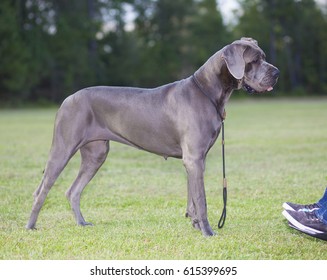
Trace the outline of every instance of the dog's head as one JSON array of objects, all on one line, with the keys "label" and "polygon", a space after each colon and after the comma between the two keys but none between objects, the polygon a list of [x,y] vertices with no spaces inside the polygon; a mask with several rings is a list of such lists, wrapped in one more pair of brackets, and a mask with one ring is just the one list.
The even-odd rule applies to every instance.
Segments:
[{"label": "dog's head", "polygon": [[242,39],[234,42],[223,49],[222,58],[223,58],[230,73],[239,82],[239,86],[246,90],[249,93],[271,91],[278,80],[279,74],[279,70],[274,66],[265,61],[265,54],[258,45],[257,41],[250,38],[242,38]]}]

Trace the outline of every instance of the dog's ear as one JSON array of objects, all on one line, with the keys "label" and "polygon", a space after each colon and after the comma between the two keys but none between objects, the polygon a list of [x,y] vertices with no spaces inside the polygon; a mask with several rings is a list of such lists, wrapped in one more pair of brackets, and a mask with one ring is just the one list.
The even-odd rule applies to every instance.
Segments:
[{"label": "dog's ear", "polygon": [[257,46],[258,46],[258,41],[252,38],[246,37],[242,37],[241,39],[242,41],[246,41],[251,43]]},{"label": "dog's ear", "polygon": [[228,69],[232,76],[236,79],[242,79],[244,75],[245,69],[245,61],[243,57],[244,52],[246,48],[247,47],[241,44],[230,44],[224,48],[222,57],[226,63]]}]

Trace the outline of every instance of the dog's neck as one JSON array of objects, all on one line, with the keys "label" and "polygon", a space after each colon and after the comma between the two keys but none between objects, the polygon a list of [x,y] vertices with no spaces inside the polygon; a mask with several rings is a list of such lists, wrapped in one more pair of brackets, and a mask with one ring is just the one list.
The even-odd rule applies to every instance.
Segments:
[{"label": "dog's neck", "polygon": [[231,95],[234,89],[239,89],[241,86],[241,82],[235,79],[229,72],[227,68],[226,64],[221,55],[220,51],[209,58],[207,62],[194,73],[194,75],[204,91],[209,95],[211,100],[213,100],[216,104],[217,108],[219,108],[223,111],[225,106]]}]

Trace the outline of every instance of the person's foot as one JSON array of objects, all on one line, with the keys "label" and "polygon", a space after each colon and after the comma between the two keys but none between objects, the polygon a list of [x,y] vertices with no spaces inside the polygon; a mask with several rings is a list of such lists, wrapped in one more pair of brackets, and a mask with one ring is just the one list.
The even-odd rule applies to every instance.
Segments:
[{"label": "person's foot", "polygon": [[300,204],[297,204],[289,202],[285,202],[284,204],[283,202],[283,207],[285,210],[294,211],[298,211],[311,212],[320,208],[320,206],[316,203],[304,205]]},{"label": "person's foot", "polygon": [[313,237],[327,241],[327,233],[321,233],[323,234],[317,233],[313,234],[313,233],[306,232],[298,228],[289,222],[288,221],[288,225],[292,228],[301,232],[302,233],[304,233],[312,237]]},{"label": "person's foot", "polygon": [[294,211],[284,210],[283,213],[284,217],[289,221],[289,225],[293,228],[311,236],[315,237],[320,239],[327,240],[327,224],[326,224],[320,220],[319,220],[314,211],[310,212],[300,211]]},{"label": "person's foot", "polygon": [[300,211],[294,211],[284,210],[283,213],[284,217],[291,223],[298,228],[304,230],[315,233],[327,233],[327,224],[324,223],[320,220],[319,220],[314,211],[310,212]]}]

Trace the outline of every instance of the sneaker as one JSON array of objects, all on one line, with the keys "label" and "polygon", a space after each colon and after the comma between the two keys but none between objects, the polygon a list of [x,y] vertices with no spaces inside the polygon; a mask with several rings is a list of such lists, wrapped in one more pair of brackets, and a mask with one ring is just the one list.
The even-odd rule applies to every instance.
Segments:
[{"label": "sneaker", "polygon": [[292,211],[284,210],[282,213],[289,222],[301,231],[312,234],[327,234],[327,224],[326,224],[319,220],[314,212],[296,211]]},{"label": "sneaker", "polygon": [[283,207],[285,210],[294,211],[298,211],[311,212],[320,208],[320,207],[317,203],[304,205],[300,204],[297,204],[289,202],[285,202],[284,204],[283,202]]},{"label": "sneaker", "polygon": [[291,228],[295,229],[312,237],[313,237],[327,241],[327,233],[321,233],[323,234],[318,233],[314,233],[302,230],[293,225],[292,223],[288,222],[288,224]]}]

